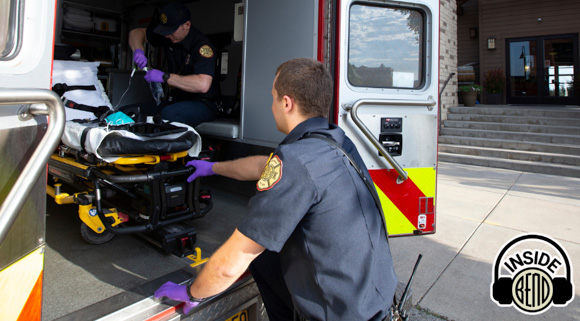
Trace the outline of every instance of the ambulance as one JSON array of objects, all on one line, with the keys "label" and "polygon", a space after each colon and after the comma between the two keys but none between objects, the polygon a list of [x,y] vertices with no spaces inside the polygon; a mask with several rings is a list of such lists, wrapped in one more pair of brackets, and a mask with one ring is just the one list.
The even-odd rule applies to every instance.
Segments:
[{"label": "ambulance", "polygon": [[[193,25],[207,35],[216,47],[221,93],[228,100],[218,118],[195,128],[202,138],[203,146],[217,152],[214,161],[272,151],[284,137],[277,131],[271,111],[271,86],[277,66],[291,58],[306,57],[316,59],[328,67],[334,80],[334,99],[328,121],[341,127],[356,145],[371,174],[385,215],[390,237],[434,234],[436,230],[435,212],[439,110],[439,0],[196,0],[183,2],[191,11]],[[58,174],[48,166],[55,154],[67,125],[68,108],[53,90],[56,67],[62,61],[97,63],[96,75],[111,106],[148,96],[148,87],[139,72],[133,74],[132,53],[127,43],[129,30],[149,24],[153,11],[169,1],[155,0],[8,0],[0,2],[0,229],[0,320],[51,320],[55,319],[116,320],[267,320],[258,288],[249,274],[244,275],[227,291],[185,314],[178,303],[152,297],[155,287],[168,280],[184,283],[198,274],[205,258],[214,251],[199,245],[188,262],[150,247],[152,257],[139,258],[143,263],[166,260],[183,267],[151,280],[116,262],[114,268],[139,280],[128,285],[108,284],[115,288],[107,298],[109,288],[91,285],[92,276],[103,279],[98,264],[89,265],[75,260],[74,272],[68,278],[63,271],[49,273],[54,235],[67,234],[61,230],[51,233],[47,210],[62,192],[53,184]],[[110,243],[99,245],[90,244],[90,253],[104,264],[113,259]],[[67,241],[57,254],[65,259],[79,249],[80,238]],[[211,213],[196,221],[205,222],[196,228],[198,241],[209,233],[203,227],[211,224],[219,214]],[[154,48],[145,48],[151,63],[163,63],[162,54]],[[99,297],[85,306],[69,306],[89,293]],[[86,224],[80,211],[68,219],[75,224]],[[59,283],[62,292],[47,291],[49,284]],[[224,241],[230,234],[213,232],[212,237]],[[80,282],[66,282],[85,272],[89,275]],[[214,199],[214,210],[229,199]],[[228,188],[241,189],[246,187],[223,181]],[[118,224],[124,225],[121,215],[112,214]],[[124,253],[122,260],[131,260],[135,253]],[[62,197],[72,203],[80,201]]]}]

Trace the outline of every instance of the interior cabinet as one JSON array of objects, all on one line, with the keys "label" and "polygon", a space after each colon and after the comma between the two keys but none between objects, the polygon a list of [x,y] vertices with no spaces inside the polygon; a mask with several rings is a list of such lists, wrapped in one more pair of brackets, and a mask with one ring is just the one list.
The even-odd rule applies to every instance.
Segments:
[{"label": "interior cabinet", "polygon": [[104,71],[107,68],[120,68],[122,47],[126,46],[126,41],[122,41],[121,36],[123,32],[122,14],[113,10],[92,5],[81,4],[72,0],[70,1],[65,0],[60,2],[60,33],[59,37],[60,43],[72,51],[76,51],[76,55],[73,55],[73,59],[77,59],[100,62],[100,69]]}]

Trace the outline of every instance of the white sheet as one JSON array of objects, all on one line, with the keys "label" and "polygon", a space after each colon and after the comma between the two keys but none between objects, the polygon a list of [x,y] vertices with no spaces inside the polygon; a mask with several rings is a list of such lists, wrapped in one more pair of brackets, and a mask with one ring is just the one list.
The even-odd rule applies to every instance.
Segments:
[{"label": "white sheet", "polygon": [[[90,62],[72,61],[54,60],[53,67],[53,71],[52,84],[65,83],[70,86],[85,85],[93,85],[96,89],[95,91],[83,90],[73,90],[65,92],[63,96],[77,103],[95,107],[102,106],[107,106],[113,108],[106,94],[101,82],[97,77],[99,62]],[[95,119],[96,117],[92,113],[69,108],[66,108],[66,120],[79,119]]]}]

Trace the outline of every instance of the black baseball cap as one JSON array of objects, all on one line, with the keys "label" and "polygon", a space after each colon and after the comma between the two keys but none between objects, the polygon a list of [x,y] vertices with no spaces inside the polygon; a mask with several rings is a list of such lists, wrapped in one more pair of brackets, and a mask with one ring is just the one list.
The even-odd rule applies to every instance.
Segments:
[{"label": "black baseball cap", "polygon": [[190,20],[190,12],[184,4],[176,2],[172,2],[162,7],[159,13],[159,24],[154,30],[154,32],[161,35],[166,36],[173,34],[181,25]]}]

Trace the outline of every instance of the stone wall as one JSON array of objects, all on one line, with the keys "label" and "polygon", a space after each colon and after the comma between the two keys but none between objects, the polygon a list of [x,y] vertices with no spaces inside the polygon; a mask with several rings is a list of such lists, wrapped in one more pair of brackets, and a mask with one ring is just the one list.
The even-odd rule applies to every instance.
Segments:
[{"label": "stone wall", "polygon": [[[440,104],[440,119],[445,120],[448,108],[458,105],[457,84],[457,9],[456,0],[440,0],[440,44],[439,71],[440,93],[442,89]],[[451,72],[455,74],[449,79]],[[447,87],[445,85],[448,79]]]}]

